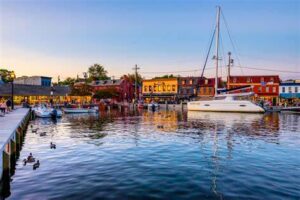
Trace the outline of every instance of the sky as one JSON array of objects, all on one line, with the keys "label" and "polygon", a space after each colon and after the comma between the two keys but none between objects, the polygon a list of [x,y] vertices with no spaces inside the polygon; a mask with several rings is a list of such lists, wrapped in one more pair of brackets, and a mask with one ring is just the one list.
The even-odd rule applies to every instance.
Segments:
[{"label": "sky", "polygon": [[[170,73],[183,76],[200,76],[208,49],[210,40],[216,21],[216,5],[220,5],[222,10],[220,25],[221,40],[220,45],[220,65],[219,74],[226,77],[227,52],[231,51],[235,63],[231,70],[232,75],[279,75],[283,79],[293,78],[300,79],[300,0],[226,0],[219,1],[211,0],[0,0],[0,68],[14,70],[18,76],[27,75],[40,75],[53,77],[55,81],[59,75],[61,78],[81,76],[94,63],[102,64],[108,72],[109,76],[119,77],[124,74],[132,73],[134,65],[137,64],[143,77],[149,78]],[[215,44],[209,57],[205,76],[213,77],[215,73],[213,57],[215,49]]]}]

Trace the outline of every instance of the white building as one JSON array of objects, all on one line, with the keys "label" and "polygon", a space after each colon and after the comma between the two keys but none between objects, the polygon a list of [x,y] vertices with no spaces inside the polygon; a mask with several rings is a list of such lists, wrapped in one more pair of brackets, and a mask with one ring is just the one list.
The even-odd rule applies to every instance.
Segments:
[{"label": "white building", "polygon": [[279,90],[280,94],[280,98],[285,99],[300,99],[300,82],[296,81],[285,81],[287,82],[283,82],[280,84],[280,88]]},{"label": "white building", "polygon": [[24,76],[20,77],[19,77],[14,80],[14,84],[31,85],[47,86],[51,86],[51,79],[52,79],[51,77],[39,76],[32,76],[30,77]]}]

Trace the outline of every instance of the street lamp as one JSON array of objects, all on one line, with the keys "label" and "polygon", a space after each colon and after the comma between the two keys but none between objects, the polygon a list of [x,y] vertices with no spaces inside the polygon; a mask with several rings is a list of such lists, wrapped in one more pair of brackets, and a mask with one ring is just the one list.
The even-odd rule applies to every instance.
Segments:
[{"label": "street lamp", "polygon": [[50,98],[50,102],[52,108],[53,105],[53,97],[54,91],[54,87],[51,87],[50,95],[51,97]]},{"label": "street lamp", "polygon": [[16,77],[15,73],[13,72],[15,71],[11,71],[10,75],[11,85],[11,97],[12,105],[11,103],[12,107],[12,111],[14,108],[14,80]]}]

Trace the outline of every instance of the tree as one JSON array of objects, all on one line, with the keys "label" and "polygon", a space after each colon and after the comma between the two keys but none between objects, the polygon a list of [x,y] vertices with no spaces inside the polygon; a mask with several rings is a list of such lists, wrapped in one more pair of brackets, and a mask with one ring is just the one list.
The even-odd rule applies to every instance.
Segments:
[{"label": "tree", "polygon": [[[128,75],[124,75],[120,78],[126,80],[129,82],[134,84],[135,82],[136,77],[135,74],[126,74]],[[137,74],[137,81],[138,85],[142,84],[142,80],[143,80],[142,76],[138,73]]]},{"label": "tree", "polygon": [[107,72],[102,65],[98,64],[93,64],[95,65],[90,66],[88,70],[89,78],[91,80],[105,80],[109,79],[107,75]]},{"label": "tree", "polygon": [[158,77],[153,78],[155,79],[168,78],[173,78],[177,77],[172,74],[168,75],[169,74]]},{"label": "tree", "polygon": [[99,99],[103,99],[110,98],[118,97],[119,95],[118,91],[114,88],[106,88],[108,89],[104,89],[96,91],[94,95],[93,94],[93,98]]},{"label": "tree", "polygon": [[0,69],[0,75],[4,83],[5,82],[6,83],[11,81],[11,77],[10,74],[14,71],[10,71],[6,69]]},{"label": "tree", "polygon": [[69,77],[67,78],[63,81],[61,81],[60,80],[59,85],[64,85],[73,86],[76,81],[76,79],[74,78]]},{"label": "tree", "polygon": [[71,90],[70,95],[77,96],[88,96],[92,95],[91,89],[89,85],[83,84],[81,84],[77,86],[72,85],[70,86]]}]

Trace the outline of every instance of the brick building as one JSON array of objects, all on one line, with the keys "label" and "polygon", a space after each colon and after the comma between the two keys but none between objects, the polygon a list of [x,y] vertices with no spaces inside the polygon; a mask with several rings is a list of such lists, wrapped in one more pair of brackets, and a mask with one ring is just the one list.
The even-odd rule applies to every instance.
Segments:
[{"label": "brick building", "polygon": [[116,91],[118,95],[117,96],[115,99],[115,100],[120,101],[126,101],[131,102],[134,98],[134,85],[128,81],[124,79],[118,79],[116,80],[100,80],[92,82],[90,85],[92,92],[94,93],[98,91],[105,90],[112,90]]},{"label": "brick building", "polygon": [[255,94],[253,98],[253,100],[263,100],[271,102],[274,105],[278,104],[279,94],[279,88],[280,80],[278,75],[263,75],[261,76],[230,76],[229,80],[227,84],[228,84],[229,89],[245,86],[250,86],[253,88],[249,89],[244,89],[244,92],[248,92],[253,91]]}]

